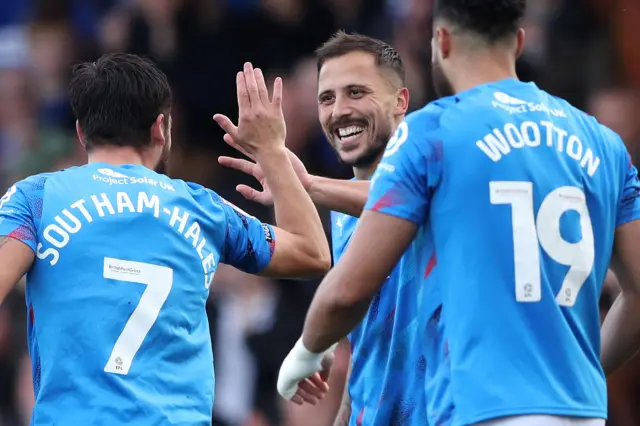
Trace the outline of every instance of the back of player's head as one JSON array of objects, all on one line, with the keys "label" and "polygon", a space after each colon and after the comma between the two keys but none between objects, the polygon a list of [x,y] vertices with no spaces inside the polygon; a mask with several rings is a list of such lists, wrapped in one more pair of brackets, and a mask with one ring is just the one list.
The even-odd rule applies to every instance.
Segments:
[{"label": "back of player's head", "polygon": [[397,83],[399,87],[405,87],[405,71],[403,62],[398,52],[390,45],[378,39],[355,33],[347,33],[343,31],[338,31],[332,37],[316,50],[317,68],[319,73],[326,61],[332,59],[337,58],[355,52],[362,52],[372,55],[375,59],[375,64],[380,68],[389,71],[397,77]]},{"label": "back of player's head", "polygon": [[[134,55],[117,53],[104,55],[95,62],[81,63],[74,68],[69,87],[71,105],[83,135],[83,140],[88,150],[101,145],[131,146],[137,148],[145,147],[150,142],[150,128],[160,114],[168,115],[171,108],[172,96],[166,75],[151,61]],[[165,126],[168,125],[168,117],[165,117]]]},{"label": "back of player's head", "polygon": [[526,0],[436,0],[434,10],[434,21],[443,20],[461,31],[468,32],[483,39],[491,44],[517,34],[519,29],[520,22],[524,16],[526,9]]}]

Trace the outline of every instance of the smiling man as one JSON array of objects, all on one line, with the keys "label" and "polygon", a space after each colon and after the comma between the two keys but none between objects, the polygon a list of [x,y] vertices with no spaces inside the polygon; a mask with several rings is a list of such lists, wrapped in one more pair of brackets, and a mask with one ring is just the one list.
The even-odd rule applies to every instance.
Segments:
[{"label": "smiling man", "polygon": [[[289,154],[299,178],[315,203],[331,209],[332,236],[334,263],[338,263],[354,232],[368,193],[368,181],[375,170],[394,131],[405,116],[409,101],[409,93],[405,86],[405,73],[402,61],[397,51],[382,41],[361,35],[338,32],[316,51],[318,66],[318,106],[319,120],[327,139],[343,162],[353,167],[355,179],[350,182],[309,175],[298,158]],[[384,285],[374,296],[365,318],[348,337],[352,355],[350,377],[336,425],[367,425],[388,424],[423,425],[427,423],[424,381],[425,359],[415,342],[418,331],[414,300],[417,295],[419,282],[402,277],[398,266],[388,277]],[[271,204],[270,190],[260,166],[246,160],[220,157],[221,164],[252,174],[263,186],[262,193],[244,186],[238,189],[249,199],[266,204]],[[311,389],[309,382],[302,382],[295,391],[285,396],[295,402],[314,401],[318,393]],[[410,268],[410,259],[407,255],[401,262]]]},{"label": "smiling man", "polygon": [[364,36],[338,33],[317,50],[319,79],[318,87],[319,119],[328,141],[336,151],[343,162],[352,166],[356,179],[369,179],[375,169],[389,140],[405,113],[408,106],[408,91],[404,86],[404,69],[401,58],[392,47],[380,41]]}]

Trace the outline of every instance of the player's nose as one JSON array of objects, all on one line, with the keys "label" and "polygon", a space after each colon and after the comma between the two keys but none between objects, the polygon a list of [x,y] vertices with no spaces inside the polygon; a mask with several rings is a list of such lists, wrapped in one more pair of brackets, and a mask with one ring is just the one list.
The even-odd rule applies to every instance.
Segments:
[{"label": "player's nose", "polygon": [[347,99],[341,98],[336,98],[332,112],[332,117],[334,120],[338,119],[342,117],[347,117],[353,114],[354,111],[352,107],[352,103]]}]

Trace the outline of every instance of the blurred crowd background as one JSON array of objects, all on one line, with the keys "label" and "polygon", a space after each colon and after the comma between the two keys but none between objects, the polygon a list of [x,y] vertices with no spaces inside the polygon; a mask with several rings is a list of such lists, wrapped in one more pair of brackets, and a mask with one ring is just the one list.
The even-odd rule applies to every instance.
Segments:
[{"label": "blurred crowd background", "polygon": [[[96,59],[102,52],[123,51],[144,55],[156,61],[168,75],[175,93],[174,144],[170,175],[204,184],[263,220],[271,220],[271,211],[245,201],[234,189],[237,183],[251,183],[246,176],[219,167],[215,158],[221,154],[231,154],[211,116],[218,111],[236,117],[235,74],[247,59],[265,70],[269,79],[281,75],[285,81],[284,105],[288,128],[288,146],[306,162],[311,173],[343,178],[351,178],[351,170],[340,163],[322,136],[317,120],[315,49],[337,29],[361,32],[388,41],[404,56],[413,110],[434,98],[429,76],[432,0],[2,0],[0,8],[0,191],[27,175],[82,164],[87,158],[75,135],[73,117],[67,101],[66,86],[73,63]],[[640,155],[640,3],[636,0],[530,0],[526,21],[527,47],[519,63],[520,76],[590,112],[623,136],[636,163]],[[307,308],[318,281],[278,281],[244,275],[230,268],[222,268],[217,275],[208,307],[216,362],[217,388],[214,418],[217,425],[250,425],[327,426],[338,402],[335,397],[312,409],[296,409],[276,398],[275,381],[280,362],[298,337]],[[26,342],[24,297],[19,288],[0,309],[0,426],[28,425],[33,398]],[[640,426],[640,369],[633,364],[610,380],[610,426]],[[606,284],[600,305],[604,315],[616,296],[615,279]],[[340,375],[344,373],[345,361],[337,362],[333,388],[341,389]]]}]

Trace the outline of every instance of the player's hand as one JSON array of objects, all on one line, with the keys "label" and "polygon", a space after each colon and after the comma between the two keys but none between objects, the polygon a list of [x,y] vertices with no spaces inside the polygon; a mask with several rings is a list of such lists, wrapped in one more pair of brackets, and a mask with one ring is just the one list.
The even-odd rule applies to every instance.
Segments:
[{"label": "player's hand", "polygon": [[229,118],[221,114],[214,115],[214,119],[226,133],[224,140],[228,143],[235,143],[248,153],[258,158],[262,154],[284,149],[286,133],[286,127],[282,107],[282,79],[276,78],[274,83],[272,99],[270,100],[263,73],[260,69],[254,69],[251,63],[246,62],[244,66],[244,70],[238,73],[236,81],[239,112],[238,126],[235,126]]},{"label": "player's hand", "polygon": [[305,403],[315,404],[326,395],[329,389],[327,382],[328,375],[333,359],[333,349],[321,354],[316,354],[309,352],[299,340],[285,359],[281,367],[277,383],[277,387],[278,391],[282,397],[295,403],[301,405]]},{"label": "player's hand", "polygon": [[[266,177],[259,163],[255,162],[255,157],[244,150],[241,146],[230,140],[228,144],[248,157],[254,162],[248,160],[224,156],[220,156],[218,160],[221,165],[241,171],[254,177],[259,182],[262,187],[262,191],[257,190],[245,185],[238,185],[235,189],[239,192],[247,199],[270,207],[273,203],[273,198],[267,182]],[[303,163],[294,153],[287,149],[287,153],[296,174],[305,189],[308,191],[311,184],[311,177]]]},{"label": "player's hand", "polygon": [[294,395],[290,400],[297,405],[302,405],[306,404],[315,405],[327,395],[329,389],[326,382],[322,380],[319,373],[315,373],[314,375],[307,379],[298,382],[298,388]]},{"label": "player's hand", "polygon": [[322,370],[311,377],[298,383],[298,389],[291,401],[299,405],[306,403],[314,405],[325,397],[329,390],[328,383],[331,368],[335,358],[334,351],[330,350],[325,353],[321,362]]}]

